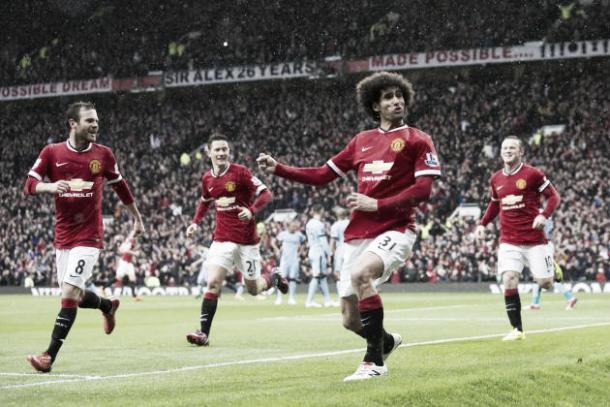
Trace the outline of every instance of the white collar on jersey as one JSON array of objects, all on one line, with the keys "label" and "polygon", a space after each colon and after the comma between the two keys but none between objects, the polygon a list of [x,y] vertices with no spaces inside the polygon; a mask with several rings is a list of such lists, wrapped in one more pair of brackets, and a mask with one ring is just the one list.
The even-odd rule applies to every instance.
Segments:
[{"label": "white collar on jersey", "polygon": [[212,166],[212,169],[210,171],[212,176],[214,177],[218,177],[222,176],[227,173],[231,165],[231,163],[229,163],[229,164],[225,170],[221,173],[217,175],[214,173],[214,169]]},{"label": "white collar on jersey", "polygon": [[409,126],[405,124],[405,125],[389,130],[384,130],[379,127],[377,128],[379,132],[385,134],[401,130],[408,128]]},{"label": "white collar on jersey", "polygon": [[66,142],[68,149],[74,152],[81,153],[91,150],[93,143],[90,142],[87,148],[83,150],[76,150],[70,143],[68,139]]},{"label": "white collar on jersey", "polygon": [[522,168],[524,164],[523,161],[516,169],[509,173],[507,173],[505,168],[502,169],[504,175],[507,176],[513,175],[520,171],[521,167]]}]

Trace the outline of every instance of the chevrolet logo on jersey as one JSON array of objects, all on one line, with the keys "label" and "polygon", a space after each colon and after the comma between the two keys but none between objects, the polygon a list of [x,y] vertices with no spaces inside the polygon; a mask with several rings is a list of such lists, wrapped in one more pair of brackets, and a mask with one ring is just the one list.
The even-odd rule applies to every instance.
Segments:
[{"label": "chevrolet logo on jersey", "polygon": [[503,198],[502,199],[501,201],[503,205],[511,206],[516,204],[522,202],[524,196],[520,195],[515,195],[511,194]]},{"label": "chevrolet logo on jersey", "polygon": [[391,162],[387,163],[382,160],[375,160],[370,163],[365,164],[363,168],[363,172],[369,172],[373,174],[382,174],[385,172],[389,171],[393,166],[394,162]]},{"label": "chevrolet logo on jersey", "polygon": [[227,207],[230,205],[235,203],[235,197],[221,197],[215,200],[216,207]]},{"label": "chevrolet logo on jersey", "polygon": [[77,178],[78,179],[73,179],[69,181],[70,190],[76,192],[82,191],[85,190],[90,190],[94,183],[89,181],[84,181],[83,179]]}]

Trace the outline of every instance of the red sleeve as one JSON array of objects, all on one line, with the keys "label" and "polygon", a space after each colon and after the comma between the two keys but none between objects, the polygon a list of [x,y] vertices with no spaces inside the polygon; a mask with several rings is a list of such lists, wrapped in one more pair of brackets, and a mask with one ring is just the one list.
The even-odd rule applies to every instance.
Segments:
[{"label": "red sleeve", "polygon": [[345,148],[333,157],[327,161],[326,165],[327,164],[337,176],[344,177],[346,173],[355,168],[354,163],[357,150],[356,147],[358,135],[351,140]]},{"label": "red sleeve", "polygon": [[441,176],[441,166],[435,148],[431,139],[427,134],[422,134],[417,146],[417,156],[415,160],[415,172],[414,174],[416,178],[422,176],[434,176],[436,177]]},{"label": "red sleeve", "polygon": [[249,169],[245,168],[242,174],[244,178],[244,183],[248,188],[255,196],[259,196],[263,191],[267,189],[266,185],[264,185],[262,181],[251,173]]},{"label": "red sleeve", "polygon": [[495,200],[491,200],[489,204],[487,209],[483,217],[479,222],[482,226],[486,226],[488,223],[492,221],[498,216],[500,209],[499,201]]},{"label": "red sleeve", "polygon": [[275,174],[281,177],[306,184],[315,185],[323,185],[328,183],[337,178],[337,175],[327,164],[320,167],[311,167],[303,168],[293,167],[278,163],[275,169]]},{"label": "red sleeve", "polygon": [[560,197],[557,191],[551,183],[544,189],[543,194],[546,199],[546,203],[545,208],[542,214],[546,219],[550,218],[553,212],[560,203]]},{"label": "red sleeve", "polygon": [[103,174],[107,181],[108,185],[112,185],[115,183],[119,183],[123,178],[119,171],[118,165],[112,151],[108,148],[107,153],[106,162],[104,166],[104,170]]},{"label": "red sleeve", "polygon": [[250,209],[254,215],[255,214],[258,213],[263,209],[272,201],[273,197],[270,191],[266,189],[265,189],[261,191],[261,192],[257,197]]},{"label": "red sleeve", "polygon": [[119,198],[124,205],[129,205],[134,202],[134,198],[128,186],[127,182],[123,178],[117,182],[112,183],[111,186],[115,192],[119,197]]},{"label": "red sleeve", "polygon": [[196,212],[192,220],[192,223],[197,224],[199,224],[207,212],[212,202],[212,200],[207,201],[202,198],[201,198],[197,207]]},{"label": "red sleeve", "polygon": [[23,190],[24,194],[29,195],[34,195],[36,192],[36,185],[40,182],[42,182],[45,177],[48,176],[48,165],[51,161],[51,146],[45,146],[39,155],[36,161],[30,170]]},{"label": "red sleeve", "polygon": [[378,200],[378,211],[385,211],[389,210],[393,211],[408,207],[412,207],[423,201],[429,200],[434,179],[432,176],[421,176],[417,178],[415,183],[400,193],[390,197],[381,199]]}]

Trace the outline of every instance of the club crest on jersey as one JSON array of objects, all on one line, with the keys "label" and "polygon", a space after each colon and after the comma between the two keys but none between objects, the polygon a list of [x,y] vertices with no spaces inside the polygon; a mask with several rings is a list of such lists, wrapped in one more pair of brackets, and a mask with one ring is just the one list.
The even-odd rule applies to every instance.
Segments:
[{"label": "club crest on jersey", "polygon": [[228,192],[232,192],[235,191],[236,187],[236,183],[232,181],[229,181],[224,184],[225,188]]},{"label": "club crest on jersey", "polygon": [[393,151],[397,153],[401,151],[402,151],[405,146],[405,141],[401,138],[396,138],[391,142],[391,146],[390,146],[392,150]]},{"label": "club crest on jersey", "polygon": [[90,160],[89,166],[90,170],[93,175],[96,175],[100,173],[102,169],[102,165],[100,161],[95,159],[91,161]]},{"label": "club crest on jersey", "polygon": [[439,166],[439,162],[437,157],[435,154],[431,153],[426,153],[426,158],[424,161],[427,166],[432,167],[437,167]]},{"label": "club crest on jersey", "polygon": [[518,189],[522,190],[526,188],[527,184],[525,180],[526,179],[521,178],[517,180],[515,185]]}]

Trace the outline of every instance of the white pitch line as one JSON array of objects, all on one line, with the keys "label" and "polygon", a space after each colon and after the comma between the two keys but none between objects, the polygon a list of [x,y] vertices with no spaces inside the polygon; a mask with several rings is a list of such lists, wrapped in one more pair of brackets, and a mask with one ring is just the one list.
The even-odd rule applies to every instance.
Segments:
[{"label": "white pitch line", "polygon": [[[270,317],[258,318],[257,321],[275,321],[298,320],[309,320],[308,318],[314,317],[315,318],[332,317],[336,317],[341,315],[340,310],[337,308],[337,312],[313,315],[279,316],[281,317]],[[465,304],[458,304],[454,305],[431,307],[409,308],[396,309],[388,310],[383,310],[385,315],[392,313],[414,311],[441,310],[446,309],[461,308],[469,306],[474,306],[479,304],[473,304],[469,305]]]},{"label": "white pitch line", "polygon": [[[40,377],[42,373],[27,373],[7,372],[0,372],[0,376],[12,377],[31,376],[35,376]],[[51,377],[66,378],[70,377],[75,378],[81,378],[86,379],[94,377],[98,377],[96,376],[83,375],[61,374],[56,374],[50,373],[44,376],[47,377]]]},{"label": "white pitch line", "polygon": [[[132,373],[104,376],[84,376],[80,378],[55,380],[32,383],[2,386],[1,385],[0,389],[10,389],[34,387],[57,383],[72,383],[88,381],[97,381],[138,377],[176,373],[210,368],[268,363],[336,356],[353,353],[362,352],[362,348],[346,350],[286,356],[264,358],[247,360],[213,363],[202,365],[188,366],[172,369]],[[464,337],[449,338],[443,339],[402,344],[400,347],[412,347],[470,341],[503,337],[505,333],[499,334],[492,334]],[[606,326],[610,326],[610,321],[598,323],[526,331],[528,335],[573,330],[596,327]]]}]

